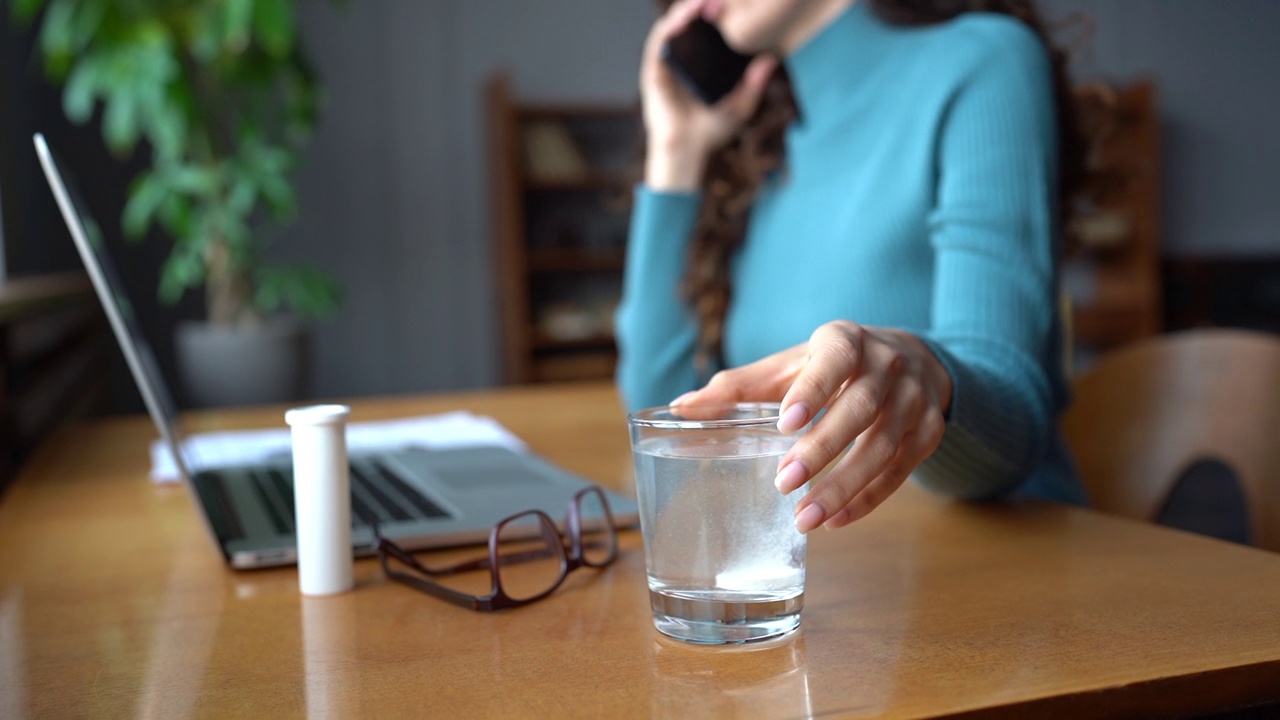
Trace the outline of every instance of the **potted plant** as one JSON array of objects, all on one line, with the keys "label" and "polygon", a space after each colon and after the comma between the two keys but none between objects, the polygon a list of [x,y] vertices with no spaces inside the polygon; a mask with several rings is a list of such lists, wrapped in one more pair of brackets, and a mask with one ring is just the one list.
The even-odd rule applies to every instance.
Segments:
[{"label": "potted plant", "polygon": [[[298,359],[262,359],[260,351],[274,344],[293,355],[302,352],[305,334],[295,318],[318,318],[337,312],[341,289],[331,276],[310,266],[271,264],[265,255],[269,225],[286,223],[294,213],[295,193],[289,175],[316,122],[320,88],[297,35],[295,0],[13,0],[13,11],[20,21],[38,22],[38,42],[48,76],[62,85],[63,112],[75,123],[88,123],[100,108],[102,137],[115,156],[126,157],[143,145],[150,161],[130,186],[122,223],[126,237],[139,241],[157,227],[173,242],[159,278],[159,299],[172,304],[191,289],[204,288],[206,321],[180,325],[176,338],[179,363],[190,398],[200,405],[293,399],[304,371],[289,365]],[[200,389],[198,374],[206,369],[220,373],[210,388]],[[267,396],[248,397],[253,380],[262,381]],[[260,362],[257,369],[239,369],[235,359]]]}]

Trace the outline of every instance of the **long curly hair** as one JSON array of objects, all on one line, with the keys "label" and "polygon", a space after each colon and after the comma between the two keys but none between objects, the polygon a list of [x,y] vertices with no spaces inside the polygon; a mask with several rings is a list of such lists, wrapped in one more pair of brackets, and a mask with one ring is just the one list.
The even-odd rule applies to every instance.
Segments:
[{"label": "long curly hair", "polygon": [[[780,65],[768,82],[757,110],[731,142],[715,151],[709,159],[702,182],[703,197],[680,289],[695,313],[698,325],[697,358],[700,373],[712,369],[722,361],[724,323],[732,293],[728,259],[744,240],[748,215],[756,194],[767,175],[784,167],[784,130],[799,114],[786,69]],[[1054,44],[1033,0],[858,0],[869,2],[872,10],[884,21],[898,25],[922,25],[943,22],[966,12],[979,11],[1007,14],[1026,24],[1043,42],[1051,61],[1060,153],[1058,187],[1061,212],[1070,211],[1086,170],[1086,147],[1067,70],[1068,53]],[[669,6],[670,0],[659,0],[660,7]]]}]

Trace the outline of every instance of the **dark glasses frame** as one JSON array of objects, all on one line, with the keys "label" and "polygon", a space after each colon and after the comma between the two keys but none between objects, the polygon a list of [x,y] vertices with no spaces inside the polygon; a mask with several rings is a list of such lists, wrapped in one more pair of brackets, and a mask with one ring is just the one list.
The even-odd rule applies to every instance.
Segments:
[{"label": "dark glasses frame", "polygon": [[[616,560],[618,553],[617,528],[606,495],[600,487],[592,485],[575,493],[568,506],[565,519],[566,532],[562,534],[548,515],[540,510],[529,510],[514,514],[500,521],[489,531],[488,556],[439,568],[428,568],[411,554],[381,535],[375,518],[368,518],[376,543],[376,554],[387,577],[441,599],[476,611],[489,612],[526,605],[545,598],[557,589],[571,572],[582,567],[603,568]],[[508,595],[501,582],[500,565],[546,558],[548,550],[559,555],[559,575],[547,589],[531,597],[515,598]],[[608,555],[602,560],[588,559],[584,552],[582,506],[583,498],[595,495],[602,506],[608,549]],[[504,555],[500,553],[500,540],[504,528],[509,524],[531,517],[537,519],[545,545],[544,549]],[[490,570],[491,588],[490,594],[481,596],[459,591],[435,582],[430,578],[486,569]],[[410,574],[392,567],[388,558],[393,558],[421,575]]]}]

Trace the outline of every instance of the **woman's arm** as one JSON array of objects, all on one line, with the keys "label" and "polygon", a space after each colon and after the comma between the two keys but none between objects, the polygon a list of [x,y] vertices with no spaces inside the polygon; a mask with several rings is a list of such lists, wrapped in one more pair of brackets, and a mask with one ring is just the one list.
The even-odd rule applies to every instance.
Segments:
[{"label": "woman's arm", "polygon": [[916,470],[915,476],[923,485],[954,497],[981,498],[1010,490],[1027,477],[1046,450],[1058,408],[1050,375],[1061,361],[1056,340],[1057,252],[1055,221],[1057,162],[1056,127],[1048,58],[1040,42],[1026,28],[1007,19],[975,19],[969,24],[984,37],[988,57],[974,68],[946,116],[938,142],[937,203],[929,219],[936,260],[931,326],[923,337],[953,379],[953,392],[946,433],[938,450]]},{"label": "woman's arm", "polygon": [[965,18],[978,38],[982,56],[970,58],[970,72],[957,87],[937,136],[937,199],[929,220],[936,260],[930,329],[918,334],[842,321],[820,326],[808,343],[718,375],[682,402],[725,399],[782,400],[782,430],[791,432],[818,418],[781,462],[777,483],[782,493],[797,490],[848,449],[846,453],[797,505],[796,525],[805,532],[824,524],[836,528],[864,516],[891,495],[912,472],[928,487],[955,497],[978,498],[1006,491],[1025,479],[1046,448],[1056,407],[1049,376],[1053,356],[1056,283],[1053,214],[1056,172],[1055,127],[1047,57],[1033,34],[1010,19]]},{"label": "woman's arm", "polygon": [[623,285],[623,295],[614,323],[620,358],[616,378],[625,406],[631,410],[663,404],[697,385],[694,358],[697,333],[696,323],[678,288],[686,265],[687,249],[700,203],[699,195],[691,192],[657,192],[641,185],[635,192]]},{"label": "woman's arm", "polygon": [[705,0],[679,0],[656,21],[646,40],[641,61],[640,82],[646,138],[645,183],[636,190],[629,238],[622,300],[616,317],[615,328],[620,354],[617,380],[626,406],[630,409],[659,405],[697,385],[694,357],[697,332],[696,322],[679,291],[700,203],[698,191],[708,155],[729,140],[756,108],[766,84],[777,63],[775,59],[763,55],[752,62],[738,86],[713,106],[701,103],[680,84],[661,58],[662,45],[701,13]]}]

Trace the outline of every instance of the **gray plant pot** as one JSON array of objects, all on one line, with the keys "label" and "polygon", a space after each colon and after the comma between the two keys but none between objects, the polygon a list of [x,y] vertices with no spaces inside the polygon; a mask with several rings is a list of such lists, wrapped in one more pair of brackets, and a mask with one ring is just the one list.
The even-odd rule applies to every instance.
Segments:
[{"label": "gray plant pot", "polygon": [[177,362],[187,404],[197,407],[210,407],[294,402],[306,398],[309,375],[309,335],[305,327],[292,319],[278,318],[254,325],[224,327],[201,322],[183,322],[178,325],[175,336]]}]

